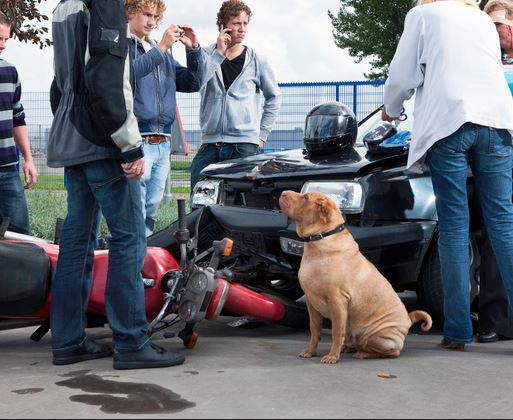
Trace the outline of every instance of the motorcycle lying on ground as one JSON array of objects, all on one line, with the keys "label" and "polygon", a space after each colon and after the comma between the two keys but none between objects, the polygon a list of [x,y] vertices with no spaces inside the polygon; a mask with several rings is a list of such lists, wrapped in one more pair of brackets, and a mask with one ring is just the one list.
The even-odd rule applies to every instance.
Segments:
[{"label": "motorcycle lying on ground", "polygon": [[[175,244],[174,255],[164,247],[149,245],[141,272],[145,288],[145,302],[150,334],[175,326],[183,326],[178,335],[189,350],[195,346],[198,336],[193,326],[204,319],[215,320],[220,314],[277,323],[293,327],[306,326],[309,319],[305,307],[283,296],[248,287],[238,282],[235,275],[227,268],[218,269],[223,259],[229,257],[234,242],[228,238],[212,241],[210,248],[197,255],[198,229],[193,239],[186,225],[185,200],[181,199],[178,203],[178,221],[173,224],[174,232],[165,242]],[[5,330],[40,325],[30,338],[37,342],[48,332],[51,300],[51,285],[59,254],[58,233],[54,243],[32,236],[22,235],[8,231],[8,220],[4,220],[0,228],[0,330]],[[93,279],[87,314],[89,327],[103,327],[107,322],[104,299],[108,265],[108,249],[95,251]],[[170,235],[169,228],[162,234]],[[197,220],[202,219],[199,213]]]}]

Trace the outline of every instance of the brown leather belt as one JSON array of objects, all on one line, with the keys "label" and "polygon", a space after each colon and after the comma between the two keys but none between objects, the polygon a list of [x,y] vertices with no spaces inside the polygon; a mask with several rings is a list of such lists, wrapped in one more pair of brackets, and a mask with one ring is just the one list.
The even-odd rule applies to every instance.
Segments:
[{"label": "brown leather belt", "polygon": [[162,143],[169,140],[171,138],[170,137],[162,135],[145,135],[147,136],[143,136],[143,141],[144,141],[150,144],[155,145]]}]

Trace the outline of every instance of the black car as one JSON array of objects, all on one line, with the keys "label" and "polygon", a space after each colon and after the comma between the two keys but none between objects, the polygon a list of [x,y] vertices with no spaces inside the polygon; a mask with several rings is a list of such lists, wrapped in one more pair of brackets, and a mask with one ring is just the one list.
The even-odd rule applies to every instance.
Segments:
[{"label": "black car", "polygon": [[[303,149],[261,154],[246,158],[211,165],[202,172],[207,178],[195,186],[191,204],[196,208],[189,216],[189,229],[197,232],[200,244],[199,252],[205,251],[213,239],[227,235],[235,241],[234,253],[223,263],[237,278],[254,287],[264,286],[275,293],[296,300],[303,294],[297,278],[303,247],[303,241],[297,236],[294,223],[280,211],[278,200],[283,190],[292,190],[297,192],[320,191],[328,194],[337,201],[346,220],[347,227],[358,243],[362,252],[390,282],[397,292],[408,290],[416,291],[421,308],[431,314],[435,323],[441,326],[443,321],[443,296],[437,242],[438,232],[434,193],[429,172],[406,171],[408,148],[369,151],[363,139],[383,128],[379,108],[359,123],[357,141],[353,148],[336,154],[308,156]],[[472,180],[469,176],[468,186],[471,214],[471,231],[469,235],[472,263],[472,284],[468,287],[476,306],[479,264],[480,229]],[[149,244],[173,247],[168,242],[169,232],[162,232],[151,239]],[[410,132],[413,122],[412,113],[407,111],[408,118],[396,127],[399,132]]]}]

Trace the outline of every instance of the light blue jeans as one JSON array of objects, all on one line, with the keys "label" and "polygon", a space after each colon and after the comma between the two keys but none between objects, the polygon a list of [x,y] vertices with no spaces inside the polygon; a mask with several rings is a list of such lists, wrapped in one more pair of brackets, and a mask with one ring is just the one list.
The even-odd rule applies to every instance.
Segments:
[{"label": "light blue jeans", "polygon": [[60,250],[56,272],[52,285],[51,323],[53,352],[55,356],[78,349],[85,339],[87,322],[86,313],[91,288],[99,209],[100,205],[112,237],[109,249],[109,261],[105,294],[105,309],[109,324],[113,332],[113,341],[115,349],[120,352],[135,351],[143,347],[148,341],[144,297],[144,285],[140,274],[146,251],[146,242],[142,215],[139,180],[129,180],[121,169],[121,161],[106,159],[67,168],[68,213],[63,226],[60,242]]},{"label": "light blue jeans", "polygon": [[508,294],[510,303],[513,302],[513,216],[512,189],[512,140],[508,130],[499,130],[470,123],[466,123],[452,135],[437,142],[428,150],[427,159],[431,172],[436,201],[439,225],[439,249],[444,295],[444,336],[447,340],[458,343],[467,343],[472,341],[473,337],[470,308],[469,213],[467,195],[467,173],[470,166],[481,201],[484,219]]},{"label": "light blue jeans", "polygon": [[146,236],[153,234],[155,221],[158,209],[163,197],[167,178],[170,170],[170,141],[166,141],[159,144],[155,144],[143,143],[143,147],[145,160],[145,168],[144,173],[140,181],[141,187],[141,197],[143,205],[143,215],[145,219],[146,231]]}]

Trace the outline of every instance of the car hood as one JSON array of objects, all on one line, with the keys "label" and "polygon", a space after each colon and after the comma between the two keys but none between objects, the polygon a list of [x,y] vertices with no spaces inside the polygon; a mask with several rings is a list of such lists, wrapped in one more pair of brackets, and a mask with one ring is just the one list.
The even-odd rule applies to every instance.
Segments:
[{"label": "car hood", "polygon": [[366,172],[372,168],[386,165],[406,163],[407,154],[397,155],[379,155],[369,154],[366,148],[361,145],[354,148],[337,154],[311,157],[303,155],[303,149],[297,149],[272,153],[264,153],[244,158],[209,165],[202,173],[208,177],[228,179],[257,179],[314,176],[318,175],[355,174],[359,172]]}]

